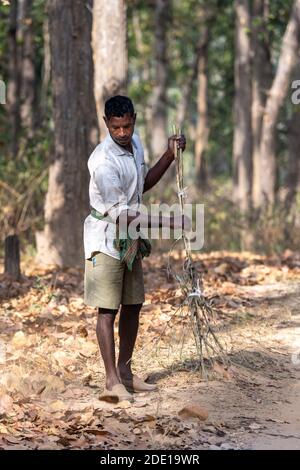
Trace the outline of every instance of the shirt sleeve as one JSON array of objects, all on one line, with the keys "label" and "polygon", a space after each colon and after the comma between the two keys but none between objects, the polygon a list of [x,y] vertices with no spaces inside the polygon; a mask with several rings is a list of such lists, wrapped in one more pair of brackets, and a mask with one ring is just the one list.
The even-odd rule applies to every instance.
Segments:
[{"label": "shirt sleeve", "polygon": [[134,136],[134,141],[137,148],[141,157],[141,170],[144,184],[145,180],[147,174],[149,170],[149,166],[145,161],[144,156],[144,152],[141,140],[137,131],[135,131]]},{"label": "shirt sleeve", "polygon": [[115,223],[122,211],[130,209],[126,195],[123,190],[120,178],[118,172],[112,166],[103,164],[103,165],[98,166],[94,172],[94,177],[95,183],[100,194],[103,203],[104,211],[102,212],[107,212],[110,217],[113,221]]}]

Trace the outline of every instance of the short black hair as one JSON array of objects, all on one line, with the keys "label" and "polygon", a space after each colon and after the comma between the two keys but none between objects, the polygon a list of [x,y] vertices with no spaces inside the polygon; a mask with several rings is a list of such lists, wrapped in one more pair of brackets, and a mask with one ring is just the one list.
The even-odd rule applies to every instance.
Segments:
[{"label": "short black hair", "polygon": [[135,113],[133,104],[130,98],[129,98],[125,96],[117,95],[108,99],[105,103],[105,115],[108,120],[112,117],[123,117],[126,113],[130,113],[133,117]]}]

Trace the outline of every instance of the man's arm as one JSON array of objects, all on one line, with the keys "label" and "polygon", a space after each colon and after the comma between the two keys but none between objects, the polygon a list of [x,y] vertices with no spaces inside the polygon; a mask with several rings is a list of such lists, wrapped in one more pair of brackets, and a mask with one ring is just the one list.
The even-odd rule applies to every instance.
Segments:
[{"label": "man's arm", "polygon": [[147,215],[131,210],[122,211],[116,221],[117,225],[121,224],[129,226],[131,222],[137,218],[138,218],[138,222],[141,228],[153,228],[170,227],[170,229],[180,229],[184,228],[188,231],[191,230],[191,222],[189,218],[185,215],[166,217],[161,215],[157,216],[153,215]]},{"label": "man's arm", "polygon": [[177,145],[179,149],[185,150],[186,141],[184,135],[178,137],[174,135],[168,139],[168,148],[156,164],[151,168],[149,170],[146,176],[144,184],[143,193],[144,193],[153,187],[159,181],[166,171],[174,159],[174,146]]}]

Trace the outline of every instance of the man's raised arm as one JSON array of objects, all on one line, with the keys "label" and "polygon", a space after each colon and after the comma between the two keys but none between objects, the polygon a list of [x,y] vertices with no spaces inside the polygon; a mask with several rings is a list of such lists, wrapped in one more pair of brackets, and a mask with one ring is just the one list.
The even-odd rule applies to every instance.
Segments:
[{"label": "man's raised arm", "polygon": [[159,181],[166,171],[174,159],[174,146],[177,145],[179,149],[185,150],[186,142],[184,134],[179,137],[173,134],[168,140],[168,147],[166,151],[154,166],[150,168],[146,176],[144,184],[143,193],[144,193],[153,187]]}]

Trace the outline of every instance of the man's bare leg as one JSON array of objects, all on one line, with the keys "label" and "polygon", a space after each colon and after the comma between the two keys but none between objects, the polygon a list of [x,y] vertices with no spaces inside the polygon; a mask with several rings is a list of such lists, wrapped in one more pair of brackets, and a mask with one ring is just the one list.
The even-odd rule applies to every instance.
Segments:
[{"label": "man's bare leg", "polygon": [[135,304],[133,305],[122,305],[119,322],[119,327],[120,347],[118,363],[118,371],[120,375],[123,379],[132,379],[131,362],[132,356],[136,340],[139,324],[139,314],[143,304]]},{"label": "man's bare leg", "polygon": [[114,331],[114,323],[117,312],[117,310],[106,309],[98,308],[98,316],[96,332],[102,358],[104,363],[106,374],[106,389],[111,390],[113,386],[120,383],[120,380],[116,368],[115,350]]}]

